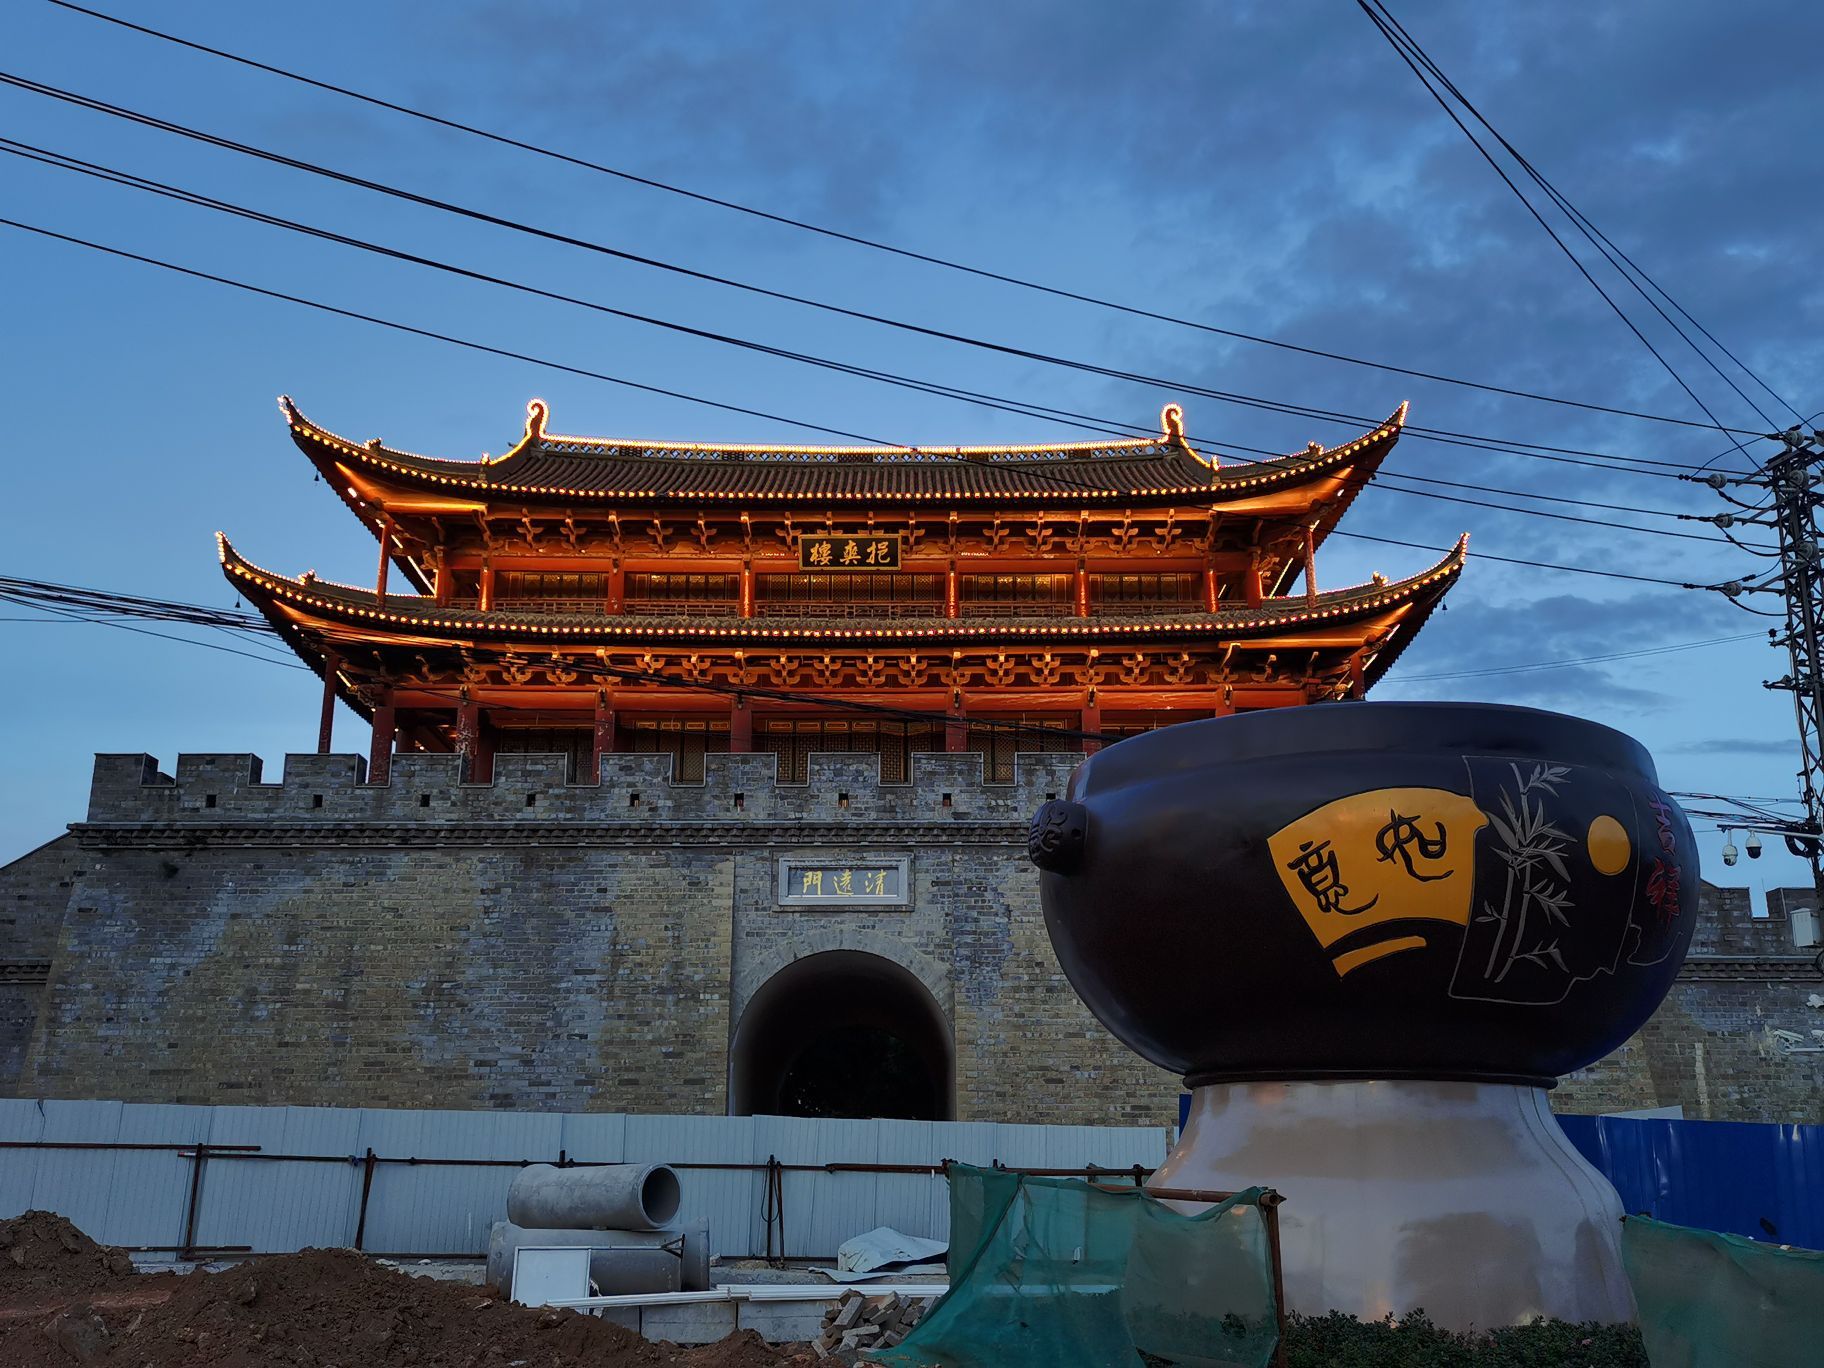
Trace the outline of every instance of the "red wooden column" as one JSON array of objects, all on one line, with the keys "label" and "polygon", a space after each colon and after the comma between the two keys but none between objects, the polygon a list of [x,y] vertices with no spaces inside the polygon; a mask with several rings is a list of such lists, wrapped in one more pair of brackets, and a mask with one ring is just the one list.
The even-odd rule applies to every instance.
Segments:
[{"label": "red wooden column", "polygon": [[1250,553],[1249,565],[1245,577],[1246,605],[1253,609],[1262,606],[1264,599],[1262,584],[1259,552],[1257,548]]},{"label": "red wooden column", "polygon": [[753,712],[744,698],[737,696],[731,702],[729,721],[729,752],[737,754],[752,753]]},{"label": "red wooden column", "polygon": [[436,604],[441,607],[448,607],[451,598],[452,578],[446,558],[440,553],[434,565],[433,593]]},{"label": "red wooden column", "polygon": [[600,783],[602,756],[614,752],[616,718],[614,708],[606,689],[598,689],[594,713],[591,783]]},{"label": "red wooden column", "polygon": [[[1086,700],[1080,710],[1079,730],[1085,733],[1098,733],[1101,729],[1101,711],[1096,693],[1093,689],[1088,694]],[[1086,755],[1095,754],[1101,747],[1102,743],[1087,736],[1081,741],[1081,751]]]},{"label": "red wooden column", "polygon": [[368,782],[374,784],[390,783],[390,766],[396,734],[395,710],[390,689],[382,693],[372,715],[372,729],[368,773]]},{"label": "red wooden column", "polygon": [[320,712],[317,753],[326,754],[331,752],[336,694],[335,683],[341,661],[334,652],[326,652],[324,660],[324,689]]},{"label": "red wooden column", "polygon": [[621,614],[625,609],[625,573],[617,559],[611,569],[608,578],[608,598],[607,611],[612,615]]},{"label": "red wooden column", "polygon": [[739,592],[739,616],[745,619],[751,619],[754,615],[754,580],[751,562],[744,562],[741,570]]},{"label": "red wooden column", "polygon": [[1315,605],[1317,594],[1315,579],[1314,546],[1314,527],[1306,526],[1304,533],[1304,569],[1306,600],[1307,605]]},{"label": "red wooden column", "polygon": [[953,557],[948,564],[946,573],[945,614],[947,618],[956,619],[959,615],[958,582],[956,563]]},{"label": "red wooden column", "polygon": [[1212,567],[1206,567],[1204,574],[1204,589],[1205,611],[1212,614],[1218,612],[1219,598],[1219,588],[1217,571]]},{"label": "red wooden column", "polygon": [[493,608],[494,592],[494,573],[491,564],[484,559],[478,578],[478,608],[484,612]]},{"label": "red wooden column", "polygon": [[376,584],[376,598],[380,605],[384,606],[386,597],[391,556],[390,554],[394,525],[390,515],[383,515],[381,519],[380,532],[380,548]]},{"label": "red wooden column", "polygon": [[1075,607],[1076,617],[1089,617],[1089,596],[1087,572],[1083,561],[1079,560],[1075,572]]},{"label": "red wooden column", "polygon": [[492,784],[492,769],[495,747],[495,735],[487,726],[484,720],[478,719],[477,742],[473,782]]},{"label": "red wooden column", "polygon": [[1365,695],[1365,674],[1363,662],[1363,652],[1359,650],[1351,654],[1348,667],[1349,692],[1348,696],[1355,699],[1362,699]]},{"label": "red wooden column", "polygon": [[947,711],[947,720],[945,730],[945,751],[951,753],[960,753],[967,750],[967,727],[965,723],[966,716],[960,692],[953,692],[951,705]]}]

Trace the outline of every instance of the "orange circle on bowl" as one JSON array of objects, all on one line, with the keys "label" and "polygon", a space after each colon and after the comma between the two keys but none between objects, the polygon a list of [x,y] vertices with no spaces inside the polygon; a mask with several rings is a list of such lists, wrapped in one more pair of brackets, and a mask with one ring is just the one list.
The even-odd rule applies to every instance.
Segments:
[{"label": "orange circle on bowl", "polygon": [[1631,852],[1631,844],[1625,828],[1613,817],[1605,814],[1593,819],[1587,835],[1587,849],[1591,863],[1599,873],[1612,876],[1621,873],[1627,866]]}]

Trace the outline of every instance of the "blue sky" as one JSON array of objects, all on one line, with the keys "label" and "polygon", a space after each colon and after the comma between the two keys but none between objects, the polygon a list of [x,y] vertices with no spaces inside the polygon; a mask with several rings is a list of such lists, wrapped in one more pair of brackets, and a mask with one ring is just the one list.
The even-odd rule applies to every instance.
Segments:
[{"label": "blue sky", "polygon": [[[1353,4],[668,4],[230,5],[161,4],[150,21],[172,32],[634,172],[861,235],[1213,324],[1429,371],[1677,417],[1702,417],[1449,124]],[[330,317],[0,228],[0,388],[11,512],[0,572],[229,606],[210,540],[220,527],[256,562],[358,581],[372,572],[373,545],[286,439],[275,395],[343,434],[459,458],[507,447],[533,394],[550,401],[555,431],[710,440],[817,439],[813,433]],[[831,241],[445,131],[113,28],[36,0],[15,0],[0,17],[1,69],[517,220],[793,293],[1142,374],[1378,418],[1410,399],[1414,424],[1663,460],[1702,462],[1729,445],[1714,432],[1615,418],[1327,362],[1071,303]],[[1820,407],[1819,89],[1811,63],[1770,57],[1821,50],[1824,10],[1805,5],[1674,0],[1467,6],[1409,1],[1394,10],[1500,129],[1698,318],[1803,411]],[[1740,636],[1770,626],[1711,595],[1476,560],[1476,551],[1685,580],[1722,581],[1763,564],[1726,546],[1531,517],[1377,489],[1358,501],[1347,528],[1442,547],[1471,530],[1471,569],[1377,696],[1478,698],[1566,709],[1622,727],[1647,743],[1671,789],[1787,796],[1796,759],[1789,699],[1760,688],[1785,662],[1757,639],[1605,663],[1453,678],[1433,676]],[[329,245],[0,156],[5,216],[516,352],[901,443],[1075,439],[1081,430],[755,356]],[[887,370],[1145,425],[1179,392],[1004,358],[734,292],[390,200],[2,88],[0,134],[567,294]],[[277,664],[98,626],[0,621],[0,696],[9,780],[0,790],[0,861],[82,817],[92,751],[257,750],[270,762],[314,743],[315,679]],[[1687,483],[1406,439],[1387,470],[1639,508],[1710,513],[1720,505]],[[1348,427],[1185,398],[1193,436],[1286,451]],[[1320,582],[1410,573],[1429,552],[1335,538],[1320,559]],[[1727,424],[1761,422],[1660,325],[1641,325]],[[1725,871],[1705,835],[1706,875],[1724,883],[1797,882],[1801,866],[1780,855]],[[1552,511],[1703,533],[1663,518],[1542,503]]]}]

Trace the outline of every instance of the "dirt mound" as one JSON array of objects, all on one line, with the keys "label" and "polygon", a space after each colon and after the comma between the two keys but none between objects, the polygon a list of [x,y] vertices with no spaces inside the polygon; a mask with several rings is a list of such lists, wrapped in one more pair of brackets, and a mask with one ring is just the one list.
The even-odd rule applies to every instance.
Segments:
[{"label": "dirt mound", "polygon": [[0,1299],[11,1299],[43,1293],[98,1291],[135,1276],[133,1266],[126,1252],[98,1245],[63,1216],[36,1209],[0,1223]]},{"label": "dirt mound", "polygon": [[199,1273],[171,1280],[169,1299],[147,1307],[110,1309],[105,1296],[45,1315],[31,1323],[0,1327],[0,1360],[13,1368],[69,1368],[73,1364],[117,1364],[143,1368],[263,1368],[267,1365],[330,1368],[665,1368],[771,1368],[793,1358],[749,1333],[691,1350],[652,1342],[609,1322],[570,1311],[516,1307],[483,1288],[406,1276],[349,1251],[314,1250],[243,1263],[220,1273]]}]

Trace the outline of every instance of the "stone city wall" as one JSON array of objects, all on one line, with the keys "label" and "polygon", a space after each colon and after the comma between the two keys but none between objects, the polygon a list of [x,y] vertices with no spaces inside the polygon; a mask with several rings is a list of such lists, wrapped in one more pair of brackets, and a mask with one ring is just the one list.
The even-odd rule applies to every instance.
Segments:
[{"label": "stone city wall", "polygon": [[[806,786],[776,785],[772,755],[710,755],[701,785],[672,784],[666,757],[606,756],[600,786],[566,784],[562,758],[499,755],[492,785],[461,784],[451,756],[398,755],[390,785],[368,786],[356,756],[290,756],[282,783],[265,783],[255,756],[183,755],[169,778],[147,756],[98,756],[89,820],[72,829],[82,874],[59,900],[20,874],[18,893],[57,903],[62,925],[39,1024],[17,1074],[16,1095],[138,1100],[722,1113],[727,1104],[728,1044],[749,997],[778,967],[821,949],[865,950],[906,968],[933,993],[954,1034],[957,1119],[1154,1124],[1175,1120],[1177,1082],[1116,1044],[1077,1003],[1051,953],[1024,844],[1029,813],[1065,787],[1074,757],[1021,756],[1012,785],[983,784],[980,755],[916,755],[911,784],[881,786],[874,756],[813,756]],[[807,854],[828,864],[905,857],[912,884],[902,909],[778,906],[778,860]]]},{"label": "stone city wall", "polygon": [[[0,871],[0,1094],[135,1100],[720,1113],[727,1107],[729,1043],[753,994],[792,959],[826,950],[863,951],[897,963],[932,994],[954,1035],[957,1119],[1148,1124],[1176,1121],[1177,1081],[1119,1046],[1081,1007],[1051,952],[1024,848],[1028,815],[1066,785],[1072,756],[1020,756],[1014,784],[984,784],[979,755],[917,755],[910,784],[880,785],[873,756],[813,756],[807,785],[778,786],[771,755],[709,755],[702,784],[674,785],[664,756],[607,756],[601,785],[567,784],[562,757],[499,755],[493,784],[461,784],[452,757],[400,754],[389,785],[367,785],[357,756],[292,756],[275,784],[252,755],[183,755],[169,778],[145,755],[98,756],[88,822]],[[1702,920],[1688,967],[1661,1012],[1619,1051],[1561,1084],[1553,1105],[1582,1113],[1682,1105],[1687,1116],[1725,1120],[1824,1121],[1824,981],[1790,944],[1786,893],[1770,898],[1779,916],[1752,919],[1746,890],[1705,888]],[[781,907],[778,864],[798,856],[829,863],[906,860],[911,886],[895,906]]]},{"label": "stone city wall", "polygon": [[1647,1025],[1613,1054],[1561,1082],[1552,1099],[1555,1111],[1582,1113],[1676,1107],[1689,1119],[1824,1123],[1824,975],[1815,968],[1814,952],[1794,949],[1787,909],[1811,904],[1809,890],[1771,890],[1768,895],[1770,917],[1753,917],[1749,890],[1705,885],[1691,952],[1672,993]]},{"label": "stone city wall", "polygon": [[66,834],[0,868],[0,1096],[10,1095],[41,1011],[50,969],[69,895],[88,860],[73,838]]}]

